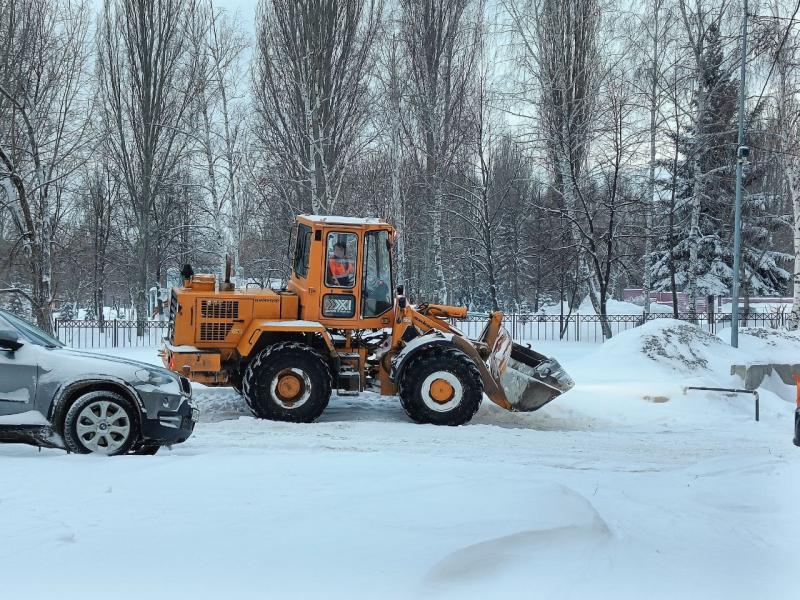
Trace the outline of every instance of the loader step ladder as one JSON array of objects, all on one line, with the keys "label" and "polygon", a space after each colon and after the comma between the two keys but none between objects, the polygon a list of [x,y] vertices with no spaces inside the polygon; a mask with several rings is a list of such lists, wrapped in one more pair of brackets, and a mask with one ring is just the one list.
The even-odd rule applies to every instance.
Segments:
[{"label": "loader step ladder", "polygon": [[362,390],[362,385],[359,366],[360,356],[357,352],[353,353],[341,353],[338,355],[341,362],[341,366],[338,375],[336,389],[337,387],[337,395],[342,396],[357,396]]}]

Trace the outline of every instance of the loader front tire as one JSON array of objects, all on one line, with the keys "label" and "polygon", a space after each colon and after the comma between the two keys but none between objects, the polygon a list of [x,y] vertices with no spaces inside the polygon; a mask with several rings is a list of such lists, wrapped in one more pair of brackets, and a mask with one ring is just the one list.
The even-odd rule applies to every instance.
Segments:
[{"label": "loader front tire", "polygon": [[424,352],[418,356],[414,357],[404,370],[399,386],[399,394],[402,406],[409,417],[415,422],[453,426],[466,424],[470,421],[479,408],[483,394],[483,387],[480,374],[472,359],[458,349],[437,347]]},{"label": "loader front tire", "polygon": [[319,352],[304,344],[292,342],[282,342],[268,347],[261,352],[249,363],[242,380],[242,393],[249,407],[256,417],[271,420],[304,423],[309,423],[318,418],[327,407],[331,393],[331,374],[328,364]]}]

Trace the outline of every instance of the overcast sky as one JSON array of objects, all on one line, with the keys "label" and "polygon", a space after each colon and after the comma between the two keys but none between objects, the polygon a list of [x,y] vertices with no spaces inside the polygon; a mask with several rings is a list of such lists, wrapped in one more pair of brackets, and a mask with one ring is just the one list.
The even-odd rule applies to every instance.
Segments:
[{"label": "overcast sky", "polygon": [[252,23],[254,20],[255,10],[258,0],[215,0],[214,4],[219,7],[234,11],[238,11],[241,16],[244,23],[252,28]]}]

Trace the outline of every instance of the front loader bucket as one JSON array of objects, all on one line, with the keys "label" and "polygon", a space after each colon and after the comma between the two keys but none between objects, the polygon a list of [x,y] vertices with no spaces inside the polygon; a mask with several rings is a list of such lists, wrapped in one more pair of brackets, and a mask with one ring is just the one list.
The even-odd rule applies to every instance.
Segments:
[{"label": "front loader bucket", "polygon": [[569,390],[574,386],[574,382],[555,359],[547,357],[528,348],[514,343],[511,350],[507,365],[501,376],[501,383],[512,411],[528,412],[537,410],[559,395]]}]

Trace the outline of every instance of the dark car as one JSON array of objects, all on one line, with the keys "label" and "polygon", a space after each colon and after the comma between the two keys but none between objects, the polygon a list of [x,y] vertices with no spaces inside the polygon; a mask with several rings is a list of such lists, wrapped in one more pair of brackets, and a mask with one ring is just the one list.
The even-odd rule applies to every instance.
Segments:
[{"label": "dark car", "polygon": [[162,446],[183,442],[190,437],[199,413],[191,401],[191,387],[188,380],[160,367],[122,358],[71,349],[41,330],[5,311],[0,310],[0,442],[28,443],[40,446],[62,448],[71,452],[116,455],[130,453],[153,454]]}]

